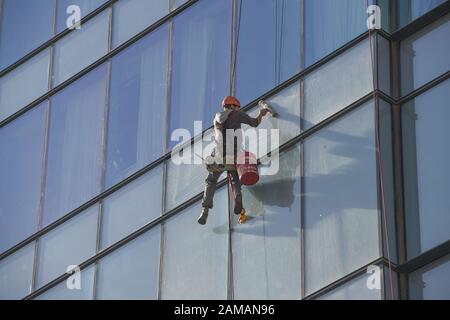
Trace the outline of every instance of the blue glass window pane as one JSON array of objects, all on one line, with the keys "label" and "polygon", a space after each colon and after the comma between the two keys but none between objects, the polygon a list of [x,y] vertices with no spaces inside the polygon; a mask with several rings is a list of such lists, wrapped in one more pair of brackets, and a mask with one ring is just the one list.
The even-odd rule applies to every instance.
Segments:
[{"label": "blue glass window pane", "polygon": [[113,47],[116,47],[151,25],[164,16],[169,13],[169,0],[120,0],[114,4],[113,11]]},{"label": "blue glass window pane", "polygon": [[[378,274],[370,273],[365,273],[352,279],[320,297],[319,300],[382,300],[382,292],[381,287],[383,286],[382,277],[383,270],[381,266]],[[376,287],[377,284],[381,284],[379,288]],[[373,279],[373,277],[378,277],[378,279]]]},{"label": "blue glass window pane", "polygon": [[34,242],[16,252],[4,259],[0,261],[0,300],[18,300],[23,298],[31,292],[33,267],[35,244]]},{"label": "blue glass window pane", "polygon": [[305,0],[305,66],[308,67],[335,50],[367,30],[367,25],[366,2],[363,0]]},{"label": "blue glass window pane", "polygon": [[167,43],[168,31],[167,27],[163,26],[150,34],[112,59],[108,136],[106,172],[106,189],[155,160],[162,155],[163,151],[165,135],[168,55]]},{"label": "blue glass window pane", "polygon": [[361,98],[373,90],[373,86],[372,69],[370,61],[370,45],[368,40],[366,40],[340,55],[306,76],[304,80],[304,109],[303,130],[308,129],[322,121]]},{"label": "blue glass window pane", "polygon": [[301,291],[301,281],[300,210],[301,195],[300,184],[300,147],[297,146],[287,152],[280,154],[279,172],[272,176],[262,176],[256,185],[243,189],[243,205],[246,209],[248,220],[244,225],[238,225],[236,216],[232,214],[233,275],[235,299],[300,299]]},{"label": "blue glass window pane", "polygon": [[324,128],[305,140],[303,148],[304,166],[304,195],[305,283],[306,295],[310,294],[353,271],[380,257],[381,251],[379,244],[378,206],[375,144],[373,103],[369,102],[342,118]]},{"label": "blue glass window pane", "polygon": [[0,30],[0,71],[18,60],[28,53],[52,37],[53,7],[53,0],[2,0],[3,5],[1,9]]},{"label": "blue glass window pane", "polygon": [[[436,7],[440,4],[444,3],[447,0],[425,0],[427,1],[419,0],[411,0],[411,4],[412,8],[411,12],[413,20],[417,18],[431,10]],[[402,1],[406,1],[404,0],[399,0]]]},{"label": "blue glass window pane", "polygon": [[4,76],[0,78],[0,121],[12,115],[48,91],[49,81],[50,49],[47,49],[32,58],[15,69],[11,71]]},{"label": "blue glass window pane", "polygon": [[7,125],[0,129],[0,213],[0,253],[6,250],[37,231],[38,213],[41,190],[42,163],[44,152],[45,122],[45,115],[47,108],[47,102],[31,110]]},{"label": "blue glass window pane", "polygon": [[96,297],[99,299],[157,299],[157,295],[159,283],[160,241],[160,227],[155,227],[130,243],[102,259],[99,263],[97,288]]},{"label": "blue glass window pane", "polygon": [[446,41],[450,32],[450,14],[422,31],[401,42],[401,63],[402,95],[405,95],[450,70],[450,41]]},{"label": "blue glass window pane", "polygon": [[228,219],[227,188],[222,188],[215,193],[214,207],[210,212],[206,227],[202,227],[197,222],[197,218],[201,211],[200,203],[186,209],[164,223],[164,245],[163,270],[162,299],[227,299],[228,243]]},{"label": "blue glass window pane", "polygon": [[97,60],[108,52],[109,10],[105,10],[94,18],[83,24],[80,30],[75,30],[57,42],[54,48],[53,85],[55,86],[63,82]]},{"label": "blue glass window pane", "polygon": [[398,0],[399,27],[403,27],[410,22],[418,18],[446,1],[447,0]]},{"label": "blue glass window pane", "polygon": [[448,146],[450,110],[449,105],[450,93],[450,79],[421,95],[407,104],[402,106],[402,120],[404,161],[405,199],[408,253],[408,258],[410,259],[450,239],[450,216],[448,210],[450,206],[450,198],[447,193],[450,188],[450,150]]},{"label": "blue glass window pane", "polygon": [[99,193],[101,184],[102,139],[106,93],[106,66],[101,66],[53,96],[51,100],[47,168],[45,187],[44,215],[43,220],[44,226],[54,221],[79,206]]},{"label": "blue glass window pane", "polygon": [[69,289],[67,281],[73,281],[73,279],[69,277],[67,280],[62,282],[35,298],[35,300],[93,300],[93,289],[95,266],[91,265],[84,269],[79,273],[80,277],[80,289]]},{"label": "blue glass window pane", "polygon": [[96,253],[97,226],[98,216],[98,205],[95,205],[41,237],[39,243],[39,255],[38,270],[36,282],[36,287],[38,288],[64,274],[69,266],[78,265],[85,261]]},{"label": "blue glass window pane", "polygon": [[450,256],[447,256],[409,275],[409,282],[410,294],[409,298],[412,300],[450,300]]},{"label": "blue glass window pane", "polygon": [[239,37],[237,45],[237,53],[235,91],[243,106],[285,80],[289,78],[300,70],[301,60],[301,21],[300,17],[301,9],[301,2],[297,0],[242,0],[237,2],[238,11],[237,16],[239,21],[239,9],[241,9],[240,25],[236,21],[236,26]]},{"label": "blue glass window pane", "polygon": [[105,248],[120,240],[129,234],[161,215],[163,177],[162,166],[159,166],[136,180],[128,184],[107,198],[105,200],[103,205],[101,247]]},{"label": "blue glass window pane", "polygon": [[69,6],[74,5],[78,6],[80,9],[81,19],[87,15],[103,4],[109,0],[56,0],[57,11],[57,15],[56,19],[57,19],[56,23],[57,33],[59,33],[64,30],[69,26],[72,26],[74,20],[71,16],[75,13],[69,10],[69,14],[68,11]]},{"label": "blue glass window pane", "polygon": [[[204,127],[212,126],[212,120],[215,114],[220,108],[220,104],[224,96],[228,95],[229,90],[231,43],[231,1],[215,0],[200,1],[174,18],[172,79],[169,136],[174,129],[181,128],[188,129],[193,134],[194,120],[203,121]],[[169,146],[174,146],[176,142],[169,142]]]}]

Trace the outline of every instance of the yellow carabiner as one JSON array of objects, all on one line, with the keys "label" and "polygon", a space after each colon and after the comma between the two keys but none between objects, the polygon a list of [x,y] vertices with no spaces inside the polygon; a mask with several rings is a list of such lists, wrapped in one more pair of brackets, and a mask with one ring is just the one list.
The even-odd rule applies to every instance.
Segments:
[{"label": "yellow carabiner", "polygon": [[239,224],[244,224],[246,222],[247,218],[245,209],[242,209],[242,210],[239,217]]}]

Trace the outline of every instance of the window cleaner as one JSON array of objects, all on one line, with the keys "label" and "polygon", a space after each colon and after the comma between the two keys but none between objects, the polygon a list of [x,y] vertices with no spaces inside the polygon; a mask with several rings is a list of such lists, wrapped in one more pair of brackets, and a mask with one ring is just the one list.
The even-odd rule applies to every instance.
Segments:
[{"label": "window cleaner", "polygon": [[[246,220],[246,213],[242,203],[241,184],[251,184],[257,181],[254,170],[252,168],[256,167],[256,158],[252,153],[239,151],[237,140],[226,143],[227,129],[231,129],[235,131],[241,129],[241,124],[246,124],[252,127],[257,127],[261,122],[263,117],[269,113],[273,116],[277,115],[271,107],[263,101],[258,102],[261,108],[256,118],[251,117],[246,113],[240,110],[240,104],[239,100],[232,96],[228,96],[223,99],[222,104],[223,112],[217,113],[213,121],[215,134],[215,147],[211,155],[205,159],[207,169],[210,173],[205,181],[205,187],[202,202],[202,211],[197,221],[203,226],[207,221],[209,209],[213,208],[213,199],[218,179],[224,171],[227,171],[227,177],[232,189],[234,204],[234,214],[239,215],[239,223],[243,224]],[[240,166],[236,166],[237,157],[244,157],[247,161]],[[226,151],[231,149],[233,154],[228,155]],[[233,144],[230,149],[229,143]]]}]

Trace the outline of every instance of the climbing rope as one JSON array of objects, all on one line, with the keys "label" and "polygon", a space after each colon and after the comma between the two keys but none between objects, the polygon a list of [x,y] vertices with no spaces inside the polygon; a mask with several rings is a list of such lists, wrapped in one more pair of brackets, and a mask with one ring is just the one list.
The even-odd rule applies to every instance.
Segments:
[{"label": "climbing rope", "polygon": [[237,57],[238,46],[240,33],[241,18],[242,12],[242,5],[243,1],[242,0],[238,0],[236,1],[240,1],[238,13],[238,19],[236,27],[236,31],[235,40],[233,44],[232,61],[231,79],[230,84],[230,95],[233,96],[234,94],[234,87],[233,85],[235,82],[236,67]]},{"label": "climbing rope", "polygon": [[[238,15],[238,19],[236,27],[236,34],[235,36],[236,40],[233,44],[232,61],[231,79],[230,82],[230,95],[233,96],[234,94],[233,90],[234,88],[233,84],[235,83],[236,65],[237,57],[238,44],[239,42],[240,28],[241,21],[242,5],[243,1],[242,0],[238,0],[236,1],[240,1]],[[228,189],[228,193],[232,192],[231,182],[231,178],[229,173],[227,171]]]},{"label": "climbing rope", "polygon": [[[372,71],[373,99],[375,104],[374,108],[375,118],[375,130],[376,142],[377,164],[377,168],[380,178],[380,193],[381,207],[383,218],[384,233],[386,245],[386,250],[388,262],[389,275],[389,279],[391,295],[391,299],[394,300],[395,298],[394,293],[394,289],[392,271],[391,257],[390,252],[390,241],[388,228],[387,221],[387,212],[385,202],[385,197],[384,182],[382,160],[381,156],[380,129],[380,119],[379,104],[378,95],[376,90],[375,65],[375,60],[373,50],[376,46],[372,44],[373,39],[377,40],[376,39],[375,35],[372,39],[372,31],[370,27],[368,29],[368,33],[370,48],[370,56]],[[369,7],[368,0],[365,0],[366,8],[366,13]],[[377,19],[380,17],[376,17]]]}]

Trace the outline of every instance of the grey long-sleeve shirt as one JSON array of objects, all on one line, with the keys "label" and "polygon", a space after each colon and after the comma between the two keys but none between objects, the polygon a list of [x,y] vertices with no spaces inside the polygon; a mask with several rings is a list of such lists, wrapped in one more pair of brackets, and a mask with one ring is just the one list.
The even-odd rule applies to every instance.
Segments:
[{"label": "grey long-sleeve shirt", "polygon": [[[241,124],[246,124],[252,127],[258,127],[258,119],[250,116],[246,113],[242,111],[238,110],[227,110],[223,112],[217,113],[214,119],[215,141],[216,142],[215,153],[216,157],[223,159],[224,148],[223,141],[223,134],[225,134],[224,129],[231,129],[236,130],[241,129]],[[240,130],[236,132],[237,141],[235,146],[230,149],[236,153],[242,149],[242,136]],[[227,158],[226,163],[234,162],[234,155],[230,155]],[[225,143],[233,143],[233,141]]]}]

